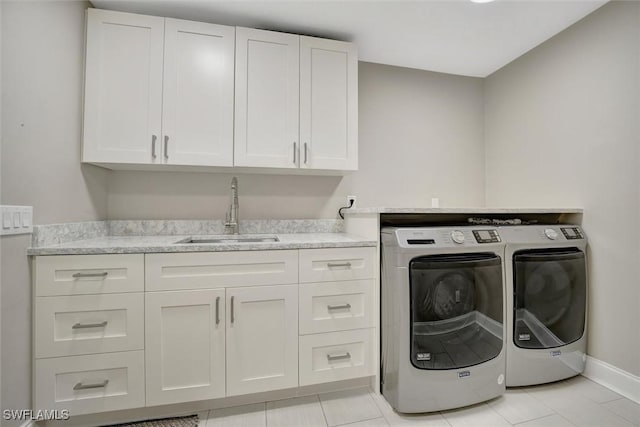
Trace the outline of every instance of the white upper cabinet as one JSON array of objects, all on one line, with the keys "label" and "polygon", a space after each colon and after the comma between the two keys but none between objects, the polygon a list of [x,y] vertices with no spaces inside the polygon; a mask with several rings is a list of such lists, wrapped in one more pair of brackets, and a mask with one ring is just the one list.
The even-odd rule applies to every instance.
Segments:
[{"label": "white upper cabinet", "polygon": [[300,41],[300,118],[301,168],[337,170],[358,170],[358,96],[357,53],[355,45],[351,43],[301,36]]},{"label": "white upper cabinet", "polygon": [[85,91],[83,162],[152,163],[152,142],[158,144],[161,131],[164,18],[92,9],[88,9]]},{"label": "white upper cabinet", "polygon": [[235,27],[100,10],[88,9],[83,162],[191,165],[198,166],[233,166],[233,112]]},{"label": "white upper cabinet", "polygon": [[233,116],[234,94],[234,46],[235,28],[231,27],[167,18],[165,24],[165,43],[162,130],[163,136],[162,144],[163,162],[167,164],[233,166]]},{"label": "white upper cabinet", "polygon": [[94,9],[87,9],[87,32],[83,150],[82,161],[116,169],[157,169],[187,170],[191,167],[234,167],[290,169],[314,171],[358,170],[358,67],[356,46],[350,43],[277,32]]},{"label": "white upper cabinet", "polygon": [[236,27],[236,72],[234,165],[239,166],[297,168],[299,159],[298,123],[299,107],[299,36],[295,35],[261,30]]}]

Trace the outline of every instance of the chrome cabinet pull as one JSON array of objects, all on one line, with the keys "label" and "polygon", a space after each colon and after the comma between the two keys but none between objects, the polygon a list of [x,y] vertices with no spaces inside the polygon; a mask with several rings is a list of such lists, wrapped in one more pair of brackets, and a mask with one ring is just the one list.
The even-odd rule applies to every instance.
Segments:
[{"label": "chrome cabinet pull", "polygon": [[304,146],[304,163],[307,164],[308,152],[308,145],[305,141]]},{"label": "chrome cabinet pull", "polygon": [[231,315],[230,314],[231,323],[233,324],[235,319],[234,308],[234,296],[232,296],[231,299],[230,303]]},{"label": "chrome cabinet pull", "polygon": [[72,329],[77,329],[96,328],[105,327],[108,323],[108,321],[102,321],[104,322],[88,324],[76,323],[72,326]]},{"label": "chrome cabinet pull", "polygon": [[296,154],[297,148],[297,144],[294,140],[293,145],[293,163],[296,164]]},{"label": "chrome cabinet pull", "polygon": [[106,387],[109,382],[109,380],[105,380],[100,383],[94,383],[84,384],[81,382],[75,384],[73,388],[73,390],[80,390],[91,389],[102,388]]},{"label": "chrome cabinet pull", "polygon": [[351,357],[350,353],[348,352],[347,352],[343,354],[337,354],[333,355],[331,354],[327,354],[327,357],[328,361],[332,361],[346,359],[350,359]]},{"label": "chrome cabinet pull", "polygon": [[220,322],[219,311],[219,307],[220,297],[217,297],[216,300],[216,324],[217,326]]},{"label": "chrome cabinet pull", "polygon": [[102,272],[100,273],[76,273],[71,276],[74,278],[82,278],[101,277],[106,277],[108,274],[108,272]]},{"label": "chrome cabinet pull", "polygon": [[327,308],[329,310],[335,310],[346,309],[350,309],[351,307],[352,306],[348,303],[344,303],[346,304],[338,305],[328,305]]},{"label": "chrome cabinet pull", "polygon": [[342,267],[351,268],[351,264],[350,262],[346,262],[344,263],[329,263],[326,265],[330,268],[338,267]]},{"label": "chrome cabinet pull", "polygon": [[166,135],[164,137],[164,158],[167,159],[169,158],[168,151],[168,147],[169,137],[170,136]]},{"label": "chrome cabinet pull", "polygon": [[154,159],[157,157],[156,152],[156,143],[157,137],[156,135],[152,135],[152,159]]}]

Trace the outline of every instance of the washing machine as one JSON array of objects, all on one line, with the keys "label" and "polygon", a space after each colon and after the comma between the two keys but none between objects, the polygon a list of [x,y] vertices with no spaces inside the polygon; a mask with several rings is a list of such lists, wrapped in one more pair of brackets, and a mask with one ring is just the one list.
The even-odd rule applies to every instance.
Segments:
[{"label": "washing machine", "polygon": [[521,386],[546,383],[556,381],[577,375],[584,371],[586,358],[587,286],[586,255],[587,240],[580,226],[568,225],[540,226],[502,226],[498,230],[506,245],[505,254],[505,268],[508,293],[507,304],[507,365],[506,386]]},{"label": "washing machine", "polygon": [[505,313],[504,248],[498,229],[494,227],[418,228],[384,227],[381,231],[381,363],[380,381],[381,393],[396,411],[406,413],[430,412],[466,406],[497,397],[505,391]]}]

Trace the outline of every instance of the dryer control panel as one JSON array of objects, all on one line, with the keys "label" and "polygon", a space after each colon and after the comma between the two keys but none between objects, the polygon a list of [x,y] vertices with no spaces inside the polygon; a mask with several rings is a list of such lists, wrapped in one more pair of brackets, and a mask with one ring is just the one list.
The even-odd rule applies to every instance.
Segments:
[{"label": "dryer control panel", "polygon": [[487,229],[485,230],[474,230],[472,231],[476,241],[481,244],[484,243],[497,243],[501,241],[499,236],[497,230],[493,229]]},{"label": "dryer control panel", "polygon": [[568,227],[566,228],[564,227],[560,229],[567,240],[582,239],[583,239],[583,235],[578,227]]}]

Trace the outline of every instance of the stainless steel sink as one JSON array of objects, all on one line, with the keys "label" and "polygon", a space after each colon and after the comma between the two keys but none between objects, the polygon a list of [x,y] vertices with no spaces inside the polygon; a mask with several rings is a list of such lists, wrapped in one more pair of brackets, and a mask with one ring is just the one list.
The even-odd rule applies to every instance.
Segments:
[{"label": "stainless steel sink", "polygon": [[231,235],[230,236],[200,237],[194,237],[194,236],[175,242],[175,244],[214,244],[237,243],[263,243],[278,242],[279,240],[277,236],[253,236]]}]

